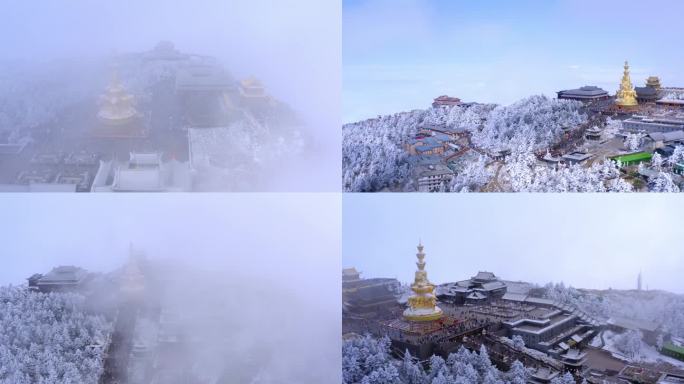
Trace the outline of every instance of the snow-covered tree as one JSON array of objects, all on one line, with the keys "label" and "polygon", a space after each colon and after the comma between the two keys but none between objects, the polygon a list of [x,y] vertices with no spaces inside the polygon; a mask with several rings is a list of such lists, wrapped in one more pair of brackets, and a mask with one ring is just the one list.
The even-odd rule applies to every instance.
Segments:
[{"label": "snow-covered tree", "polygon": [[640,331],[634,330],[629,330],[617,336],[615,342],[615,347],[623,354],[633,359],[638,357],[641,353],[642,345],[642,335]]},{"label": "snow-covered tree", "polygon": [[[526,156],[533,151],[547,148],[563,138],[566,131],[574,129],[587,121],[582,104],[575,101],[550,99],[544,96],[533,96],[508,106],[480,105],[461,107],[432,108],[425,111],[415,111],[396,114],[344,125],[342,130],[343,142],[343,188],[347,191],[378,191],[388,187],[398,189],[407,183],[411,171],[407,162],[408,154],[404,147],[408,140],[415,136],[423,126],[438,124],[457,131],[469,132],[474,149],[486,153],[508,148],[513,152]],[[488,158],[482,156],[473,164],[466,164],[457,174],[449,189],[453,191],[476,191],[489,182],[492,175],[486,167]]]},{"label": "snow-covered tree", "polygon": [[519,335],[514,335],[512,338],[513,343],[513,347],[517,350],[523,350],[525,347],[525,343],[523,338]]},{"label": "snow-covered tree", "polygon": [[342,147],[343,187],[345,191],[378,191],[384,188],[394,186],[405,183],[409,173],[409,168],[406,162],[408,155],[403,146],[408,140],[418,132],[418,127],[425,115],[424,111],[407,112],[344,125],[342,131]]},{"label": "snow-covered tree", "polygon": [[530,376],[528,369],[524,367],[524,366],[519,360],[515,360],[511,366],[510,370],[506,373],[506,377],[508,381],[512,384],[526,384]]},{"label": "snow-covered tree", "polygon": [[576,382],[573,376],[568,372],[567,371],[564,375],[560,376],[558,376],[551,381],[551,384],[576,384]]},{"label": "snow-covered tree", "polygon": [[569,165],[561,165],[554,169],[536,164],[536,158],[530,153],[515,155],[504,167],[501,173],[501,178],[512,191],[517,192],[627,192],[632,191],[632,186],[620,177],[620,172],[616,163],[607,159],[600,162],[595,162],[589,167],[583,167],[577,164]]},{"label": "snow-covered tree", "polygon": [[521,143],[529,144],[532,150],[545,149],[559,141],[562,137],[565,129],[573,129],[587,121],[587,116],[582,111],[582,103],[574,101],[551,99],[545,96],[532,96],[507,106],[498,106],[489,113],[481,127],[472,131],[473,142],[483,148],[491,150],[514,147]]},{"label": "snow-covered tree", "polygon": [[664,172],[660,171],[657,176],[653,177],[649,179],[649,187],[650,191],[655,192],[680,192],[680,189],[673,180],[671,174]]},{"label": "snow-covered tree", "polygon": [[660,333],[657,335],[656,342],[656,346],[658,350],[661,350],[664,344],[664,337],[662,333]]},{"label": "snow-covered tree", "polygon": [[454,192],[476,192],[490,182],[493,175],[491,171],[487,167],[487,159],[483,156],[479,156],[477,161],[466,163],[465,167],[459,171],[453,179],[450,186],[450,190]]},{"label": "snow-covered tree", "polygon": [[429,368],[426,373],[417,361],[407,351],[401,360],[392,358],[389,348],[388,338],[377,339],[367,335],[361,338],[346,340],[343,345],[342,364],[343,384],[383,384],[387,383],[402,384],[524,384],[529,374],[527,370],[519,361],[514,362],[508,372],[502,373],[491,363],[486,349],[483,345],[478,352],[471,352],[462,346],[456,353],[451,353],[446,360],[438,356],[432,356],[429,360]]},{"label": "snow-covered tree", "polygon": [[663,163],[664,161],[662,157],[659,153],[655,152],[652,156],[651,161],[651,167],[656,170],[661,171],[662,169]]},{"label": "snow-covered tree", "polygon": [[672,155],[668,158],[668,164],[672,165],[673,166],[680,163],[684,163],[684,146],[680,145],[677,145],[674,150]]},{"label": "snow-covered tree", "polygon": [[622,131],[623,127],[622,121],[617,119],[613,119],[609,117],[606,121],[606,125],[603,132],[604,137],[608,138],[609,139],[615,137],[618,133]]},{"label": "snow-covered tree", "polygon": [[87,314],[84,303],[84,297],[73,293],[56,293],[44,294],[30,291],[22,287],[0,287],[0,383],[97,383],[103,369],[103,360],[104,352],[108,345],[112,327],[102,316]]},{"label": "snow-covered tree", "polygon": [[408,384],[425,384],[425,373],[420,364],[415,361],[411,355],[408,350],[406,350],[399,371],[400,377],[403,383]]},{"label": "snow-covered tree", "polygon": [[630,151],[636,151],[643,145],[643,141],[644,135],[640,133],[628,133],[625,137],[624,144],[625,148]]}]

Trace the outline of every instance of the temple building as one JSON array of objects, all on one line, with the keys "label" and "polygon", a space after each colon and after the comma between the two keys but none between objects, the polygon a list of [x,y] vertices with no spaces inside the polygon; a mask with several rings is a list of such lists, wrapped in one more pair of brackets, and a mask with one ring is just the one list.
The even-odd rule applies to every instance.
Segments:
[{"label": "temple building", "polygon": [[184,123],[192,127],[218,127],[228,125],[232,120],[234,110],[231,99],[236,92],[236,83],[232,77],[215,59],[207,57],[192,57],[178,72],[176,77],[175,90],[184,114]]},{"label": "temple building", "polygon": [[559,356],[566,369],[571,372],[576,372],[581,371],[586,363],[587,352],[582,351],[578,349],[572,348]]},{"label": "temple building", "polygon": [[91,192],[185,192],[192,190],[192,172],[188,162],[180,162],[174,159],[163,161],[161,154],[156,152],[144,153],[135,153],[131,152],[128,161],[111,160],[107,161],[100,161],[100,166],[92,182]]},{"label": "temple building", "polygon": [[242,102],[245,106],[257,108],[267,105],[271,102],[271,99],[266,92],[261,82],[251,75],[250,77],[241,81],[238,88],[240,97]]},{"label": "temple building", "polygon": [[409,307],[404,311],[403,316],[407,321],[421,322],[438,320],[442,318],[443,314],[442,310],[436,305],[436,297],[434,293],[435,286],[429,282],[425,268],[426,264],[424,260],[425,256],[423,244],[421,242],[417,247],[418,252],[416,256],[418,260],[416,263],[418,269],[415,273],[414,283],[410,286],[414,294],[408,298],[408,303]]},{"label": "temple building", "polygon": [[578,89],[564,90],[557,92],[557,98],[560,99],[579,100],[577,101],[589,102],[599,100],[603,100],[609,98],[609,94],[601,88],[594,86],[584,86]]},{"label": "temple building", "polygon": [[462,104],[462,100],[456,97],[452,97],[445,95],[441,95],[433,100],[432,106],[435,108],[443,106],[457,106]]},{"label": "temple building", "polygon": [[342,284],[343,312],[366,317],[373,317],[378,314],[386,311],[392,307],[398,305],[398,294],[400,285],[398,280],[390,278],[380,278],[362,279],[359,272],[354,268],[345,268],[342,272]]},{"label": "temple building", "polygon": [[661,85],[659,77],[655,76],[649,76],[646,82],[646,86],[649,87],[653,88],[657,91],[660,91],[661,87]]},{"label": "temple building", "polygon": [[440,285],[437,290],[440,300],[449,301],[455,304],[475,303],[487,301],[503,297],[507,291],[507,285],[491,272],[484,272],[480,271],[477,275],[470,278],[470,279],[457,282]]},{"label": "temple building", "polygon": [[636,92],[631,81],[629,69],[629,64],[625,60],[623,76],[621,81],[620,88],[616,95],[616,100],[615,104],[621,108],[630,108],[635,107],[638,105]]},{"label": "temple building", "polygon": [[141,120],[135,107],[135,100],[134,96],[127,92],[120,80],[116,68],[112,74],[111,80],[105,91],[99,98],[99,110],[97,115],[100,122],[93,135],[100,137],[128,138],[133,137],[145,137],[146,133]]},{"label": "temple building", "polygon": [[28,278],[28,285],[30,289],[37,290],[44,293],[59,291],[73,291],[77,290],[83,286],[90,276],[87,271],[81,268],[73,266],[61,266],[54,268],[45,275],[39,274],[35,274]]},{"label": "temple building", "polygon": [[623,121],[623,128],[629,132],[643,132],[647,133],[658,132],[668,132],[684,130],[684,119],[666,118],[652,118],[635,115]]},{"label": "temple building", "polygon": [[144,59],[150,61],[180,61],[188,59],[188,55],[184,54],[177,50],[172,42],[168,41],[160,41],[153,49],[144,54]]},{"label": "temple building", "polygon": [[645,103],[655,103],[659,98],[658,92],[655,88],[648,86],[644,87],[635,87],[636,95],[638,103],[642,104]]}]

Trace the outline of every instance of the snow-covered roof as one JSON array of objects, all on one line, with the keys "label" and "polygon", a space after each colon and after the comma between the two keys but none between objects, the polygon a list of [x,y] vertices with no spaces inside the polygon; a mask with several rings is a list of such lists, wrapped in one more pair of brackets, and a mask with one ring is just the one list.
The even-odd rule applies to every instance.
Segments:
[{"label": "snow-covered roof", "polygon": [[534,371],[532,374],[533,377],[545,381],[549,381],[558,376],[559,374],[560,373],[554,370],[551,370],[545,367],[543,367]]},{"label": "snow-covered roof", "polygon": [[615,316],[608,319],[607,324],[616,326],[621,328],[637,330],[643,330],[652,332],[657,330],[660,326],[654,322],[642,320],[631,319],[620,317]]},{"label": "snow-covered roof", "polygon": [[566,154],[561,157],[565,160],[567,160],[579,162],[584,161],[592,157],[593,157],[593,155],[588,153],[582,152],[571,152],[573,153]]},{"label": "snow-covered roof", "polygon": [[443,175],[449,175],[455,173],[451,169],[446,166],[442,164],[434,164],[436,165],[423,166],[418,169],[419,178],[420,177],[438,176]]},{"label": "snow-covered roof", "polygon": [[160,156],[156,154],[131,154],[131,160],[137,163],[112,161],[102,162],[93,182],[91,190],[95,192],[107,191],[128,192],[186,191],[192,190],[192,176],[188,162],[180,162],[174,159],[166,162],[161,162]]},{"label": "snow-covered roof", "polygon": [[421,153],[433,150],[434,149],[439,148],[442,146],[438,144],[423,144],[425,145],[416,146],[415,149],[416,152]]},{"label": "snow-covered roof", "polygon": [[531,303],[545,305],[554,305],[554,301],[549,299],[534,297],[529,297],[524,301]]},{"label": "snow-covered roof", "polygon": [[118,191],[139,191],[143,192],[150,191],[162,191],[162,179],[160,169],[156,168],[150,169],[119,169],[117,173],[115,182],[113,188]]},{"label": "snow-covered roof", "polygon": [[659,132],[653,132],[648,134],[648,136],[655,141],[661,141],[665,142],[676,141],[684,140],[684,130],[677,130],[679,131]]},{"label": "snow-covered roof", "polygon": [[520,302],[525,301],[528,295],[527,294],[519,293],[514,293],[508,292],[504,294],[502,298],[503,300],[514,301]]},{"label": "snow-covered roof", "polygon": [[60,266],[54,268],[48,273],[39,279],[39,284],[52,284],[68,282],[77,282],[82,280],[88,274],[85,270],[81,268],[73,266]]},{"label": "snow-covered roof", "polygon": [[650,96],[654,97],[657,96],[657,90],[654,88],[646,86],[647,87],[635,87],[635,90],[637,94],[637,96],[642,97],[646,97]]},{"label": "snow-covered roof", "polygon": [[608,94],[606,91],[598,87],[594,86],[584,86],[577,89],[563,90],[558,92],[559,96],[573,96],[586,97],[607,96]]},{"label": "snow-covered roof", "polygon": [[476,276],[472,277],[473,280],[479,280],[483,281],[488,280],[496,280],[497,278],[493,273],[484,271],[479,271]]},{"label": "snow-covered roof", "polygon": [[342,271],[343,276],[358,276],[359,274],[360,273],[356,270],[357,269],[353,267],[351,268],[344,268]]},{"label": "snow-covered roof", "polygon": [[486,290],[492,290],[496,289],[503,288],[507,285],[506,284],[500,281],[491,281],[493,282],[489,282],[482,284],[482,287]]},{"label": "snow-covered roof", "polygon": [[684,105],[684,100],[676,99],[670,99],[662,98],[664,99],[657,100],[656,103],[659,104],[679,104]]},{"label": "snow-covered roof", "polygon": [[466,296],[467,299],[476,300],[480,300],[485,299],[488,297],[480,292],[478,292],[476,291],[471,293]]},{"label": "snow-covered roof", "polygon": [[586,356],[586,352],[581,352],[577,349],[572,348],[574,349],[569,349],[566,353],[561,356],[567,359],[574,360],[579,360],[585,357]]},{"label": "snow-covered roof", "polygon": [[161,160],[161,154],[157,152],[145,153],[137,153],[131,152],[129,156],[129,164],[137,166],[156,166],[160,164]]}]

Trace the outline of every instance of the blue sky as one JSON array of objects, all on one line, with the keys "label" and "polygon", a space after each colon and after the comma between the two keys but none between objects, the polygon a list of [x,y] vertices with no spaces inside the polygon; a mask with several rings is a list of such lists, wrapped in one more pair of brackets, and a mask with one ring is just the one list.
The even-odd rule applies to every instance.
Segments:
[{"label": "blue sky", "polygon": [[681,218],[684,212],[679,196],[672,195],[584,194],[491,194],[442,195],[406,194],[345,194],[343,202],[342,267],[355,267],[366,277],[394,277],[404,282],[412,281],[415,268],[416,245],[421,237],[425,247],[428,276],[434,284],[466,279],[481,271],[490,271],[505,279],[543,284],[550,281],[563,282],[577,287],[635,289],[639,270],[643,271],[644,286],[684,293],[681,277],[684,273]]},{"label": "blue sky", "polygon": [[427,107],[435,96],[448,93],[468,101],[510,103],[525,96],[542,93],[555,97],[555,91],[590,84],[598,85],[613,93],[618,87],[624,59],[629,59],[633,66],[633,81],[640,86],[649,75],[659,75],[665,86],[684,86],[684,77],[680,69],[684,54],[677,29],[684,10],[684,2],[673,0],[660,1],[655,5],[649,2],[609,0],[515,0],[455,1],[423,0],[345,0],[343,6],[343,120],[348,122],[383,114]]}]

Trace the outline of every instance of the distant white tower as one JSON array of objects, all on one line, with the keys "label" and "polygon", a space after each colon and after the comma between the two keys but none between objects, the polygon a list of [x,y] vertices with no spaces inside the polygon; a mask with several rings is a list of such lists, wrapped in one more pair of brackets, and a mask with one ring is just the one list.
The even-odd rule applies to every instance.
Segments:
[{"label": "distant white tower", "polygon": [[637,287],[638,291],[641,291],[642,289],[642,277],[641,270],[638,275],[637,283]]}]

